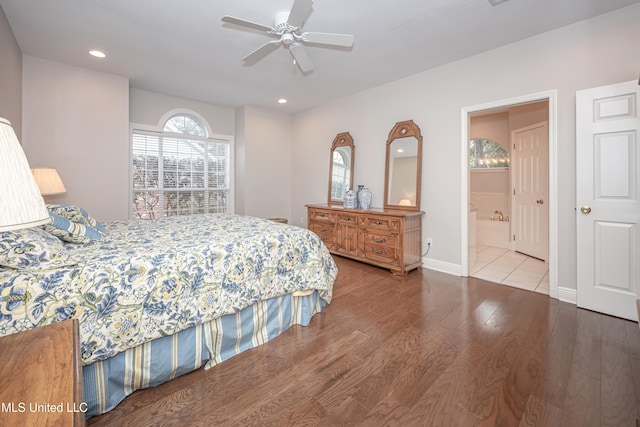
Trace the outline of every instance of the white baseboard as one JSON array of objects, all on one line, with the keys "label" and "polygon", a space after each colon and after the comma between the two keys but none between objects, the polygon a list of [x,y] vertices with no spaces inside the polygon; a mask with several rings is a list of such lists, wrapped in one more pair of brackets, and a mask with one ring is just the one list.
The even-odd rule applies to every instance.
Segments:
[{"label": "white baseboard", "polygon": [[462,267],[460,264],[456,264],[447,262],[423,257],[422,261],[423,263],[423,268],[425,268],[458,276],[462,276]]},{"label": "white baseboard", "polygon": [[561,301],[570,303],[575,304],[577,304],[577,293],[576,289],[574,289],[558,286],[558,299]]}]

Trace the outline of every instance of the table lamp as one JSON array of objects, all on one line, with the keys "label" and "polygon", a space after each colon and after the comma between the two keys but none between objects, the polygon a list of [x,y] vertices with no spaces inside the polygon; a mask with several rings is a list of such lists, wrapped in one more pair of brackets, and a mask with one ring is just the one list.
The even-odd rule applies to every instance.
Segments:
[{"label": "table lamp", "polygon": [[14,230],[42,225],[50,221],[46,206],[30,168],[24,152],[9,121],[0,117],[0,231]]},{"label": "table lamp", "polygon": [[64,185],[55,168],[31,168],[32,172],[39,189],[42,196],[59,195],[67,192]]}]

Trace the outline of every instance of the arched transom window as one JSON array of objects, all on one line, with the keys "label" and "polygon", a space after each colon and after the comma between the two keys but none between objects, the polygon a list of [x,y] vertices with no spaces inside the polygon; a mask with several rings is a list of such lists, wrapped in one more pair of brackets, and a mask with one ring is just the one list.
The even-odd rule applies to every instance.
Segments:
[{"label": "arched transom window", "polygon": [[205,130],[198,120],[188,115],[177,115],[170,118],[166,121],[163,129],[165,132],[176,133],[187,135],[193,135],[203,137],[207,137]]}]

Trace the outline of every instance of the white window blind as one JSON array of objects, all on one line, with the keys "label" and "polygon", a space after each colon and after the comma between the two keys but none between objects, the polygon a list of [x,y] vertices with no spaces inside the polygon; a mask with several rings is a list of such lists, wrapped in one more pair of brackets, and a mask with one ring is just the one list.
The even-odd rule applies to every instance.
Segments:
[{"label": "white window blind", "polygon": [[168,216],[204,213],[228,213],[230,197],[230,148],[228,142],[209,139],[196,135],[180,135],[166,132],[162,133],[134,130],[132,134],[132,218],[150,219]]}]

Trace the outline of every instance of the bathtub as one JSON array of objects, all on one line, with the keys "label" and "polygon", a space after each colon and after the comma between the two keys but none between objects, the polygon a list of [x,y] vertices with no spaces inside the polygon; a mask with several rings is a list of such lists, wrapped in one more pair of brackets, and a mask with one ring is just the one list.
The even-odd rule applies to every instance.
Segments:
[{"label": "bathtub", "polygon": [[489,246],[510,249],[510,241],[509,237],[510,233],[510,222],[504,221],[495,221],[490,219],[480,218],[476,218],[476,244],[479,246]]}]

